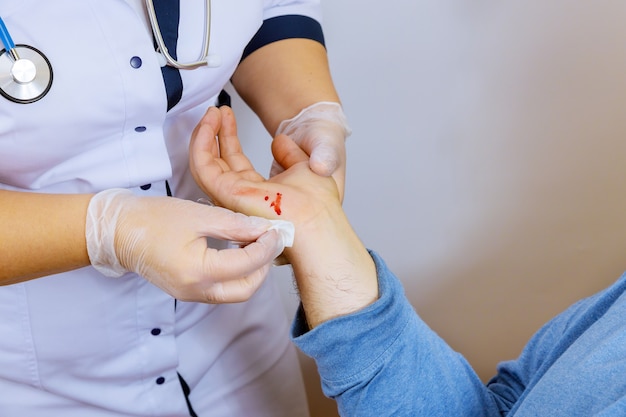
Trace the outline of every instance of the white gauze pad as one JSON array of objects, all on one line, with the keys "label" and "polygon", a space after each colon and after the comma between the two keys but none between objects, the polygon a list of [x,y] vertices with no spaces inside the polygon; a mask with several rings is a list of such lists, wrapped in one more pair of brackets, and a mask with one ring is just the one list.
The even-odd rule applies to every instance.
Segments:
[{"label": "white gauze pad", "polygon": [[279,233],[283,241],[284,247],[292,247],[293,245],[295,233],[295,227],[293,223],[288,221],[282,220],[269,220],[273,224],[268,230],[277,230]]}]

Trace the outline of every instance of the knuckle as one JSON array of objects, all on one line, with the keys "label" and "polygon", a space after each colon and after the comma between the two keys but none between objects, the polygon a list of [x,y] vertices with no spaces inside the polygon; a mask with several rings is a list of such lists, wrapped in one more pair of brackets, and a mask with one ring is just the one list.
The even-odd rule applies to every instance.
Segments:
[{"label": "knuckle", "polygon": [[219,304],[229,301],[227,294],[222,283],[217,282],[211,284],[208,288],[204,290],[203,296],[206,302]]}]

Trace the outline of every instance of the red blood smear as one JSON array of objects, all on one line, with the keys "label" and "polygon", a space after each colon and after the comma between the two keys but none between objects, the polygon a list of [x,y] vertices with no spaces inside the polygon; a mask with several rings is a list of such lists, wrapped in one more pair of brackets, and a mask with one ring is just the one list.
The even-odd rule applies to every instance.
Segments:
[{"label": "red blood smear", "polygon": [[276,199],[271,203],[270,207],[274,207],[274,209],[277,215],[281,215],[282,212],[281,207],[281,203],[282,195],[281,193],[277,193],[276,195]]}]

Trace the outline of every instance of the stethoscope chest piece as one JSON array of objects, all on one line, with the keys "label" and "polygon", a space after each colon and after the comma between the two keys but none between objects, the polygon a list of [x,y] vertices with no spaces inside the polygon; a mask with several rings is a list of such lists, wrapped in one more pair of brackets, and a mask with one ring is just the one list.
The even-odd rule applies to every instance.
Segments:
[{"label": "stethoscope chest piece", "polygon": [[[51,87],[53,78],[53,73],[51,64],[44,54],[35,48],[27,45],[17,45],[10,51],[5,49],[0,52],[0,94],[6,98],[16,103],[26,104],[35,102],[45,96]],[[15,60],[15,52],[20,57]]]}]

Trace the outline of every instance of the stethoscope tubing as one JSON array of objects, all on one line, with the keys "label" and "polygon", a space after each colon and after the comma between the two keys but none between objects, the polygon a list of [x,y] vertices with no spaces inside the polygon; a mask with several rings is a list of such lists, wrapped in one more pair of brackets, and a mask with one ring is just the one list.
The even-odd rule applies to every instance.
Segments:
[{"label": "stethoscope tubing", "polygon": [[2,18],[0,16],[0,40],[8,51],[15,48],[15,45]]},{"label": "stethoscope tubing", "polygon": [[0,16],[0,40],[9,54],[12,56],[13,60],[19,59],[19,55],[17,53],[14,42],[4,22]]},{"label": "stethoscope tubing", "polygon": [[[0,40],[6,49],[0,52],[0,94],[12,102],[24,104],[31,103],[39,100],[45,96],[52,86],[53,74],[52,67],[49,60],[41,51],[34,47],[20,44],[16,46],[4,22],[0,16]],[[209,51],[211,23],[211,0],[205,0],[204,38],[200,55],[197,61],[186,63],[182,63],[173,58],[167,49],[158,22],[154,5],[152,0],[145,0],[150,23],[159,51],[165,59],[167,65],[179,69],[193,69],[203,66],[215,67],[220,65],[218,56],[210,56]]]},{"label": "stethoscope tubing", "polygon": [[197,61],[186,63],[182,63],[173,58],[166,47],[159,25],[153,0],[145,0],[146,7],[152,31],[158,47],[159,52],[163,55],[168,65],[178,69],[194,69],[203,66],[209,65],[211,59],[209,55],[210,34],[211,24],[211,0],[205,0],[205,9],[204,36],[202,48]]}]

